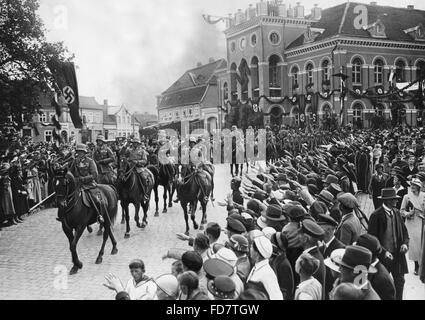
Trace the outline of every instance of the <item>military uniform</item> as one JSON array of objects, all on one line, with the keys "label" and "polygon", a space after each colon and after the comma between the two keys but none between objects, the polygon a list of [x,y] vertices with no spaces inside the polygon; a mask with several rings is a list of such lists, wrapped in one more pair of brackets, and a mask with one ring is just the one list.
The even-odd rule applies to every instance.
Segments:
[{"label": "military uniform", "polygon": [[93,156],[94,160],[97,165],[98,173],[99,173],[97,182],[101,184],[108,184],[112,185],[115,184],[116,176],[113,170],[112,165],[115,161],[115,157],[111,149],[105,145],[99,146],[95,149]]}]

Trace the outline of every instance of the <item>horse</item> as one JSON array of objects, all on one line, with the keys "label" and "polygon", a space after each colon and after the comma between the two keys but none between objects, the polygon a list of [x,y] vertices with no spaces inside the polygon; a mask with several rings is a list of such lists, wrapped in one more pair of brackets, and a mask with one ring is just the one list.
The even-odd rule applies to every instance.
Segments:
[{"label": "horse", "polygon": [[189,236],[188,211],[187,205],[189,204],[189,209],[194,228],[196,231],[199,227],[197,223],[196,224],[195,215],[198,201],[200,202],[203,212],[200,230],[203,230],[207,220],[206,208],[212,189],[212,179],[209,173],[202,169],[195,169],[193,170],[187,170],[182,182],[178,185],[177,190],[181,206],[184,212],[184,216],[186,224],[186,230],[185,234]]},{"label": "horse", "polygon": [[[55,173],[54,184],[56,195],[56,202],[58,206],[59,216],[62,217],[62,228],[69,241],[73,264],[70,275],[76,274],[83,266],[82,262],[79,260],[77,252],[77,244],[86,227],[91,225],[97,223],[97,210],[92,202],[84,200],[81,189],[76,183],[75,179],[71,172],[67,171]],[[113,246],[111,255],[118,254],[117,243],[113,234],[112,227],[115,221],[118,210],[118,199],[116,190],[112,187],[108,185],[97,185],[101,197],[106,202],[104,210],[100,210],[105,214],[104,219],[104,225],[103,242],[100,251],[96,260],[96,264],[102,264],[105,245],[109,237],[110,237]]]},{"label": "horse", "polygon": [[[151,193],[155,182],[155,177],[151,170],[145,170],[143,177],[140,177],[135,166],[131,165],[125,157],[121,157],[119,160],[119,167],[118,171],[119,173],[117,181],[118,191],[122,210],[125,216],[126,228],[125,238],[130,238],[130,227],[129,204],[132,203],[135,208],[135,221],[138,228],[144,229],[147,225],[147,214],[149,207]],[[139,211],[141,206],[144,213],[142,224],[140,224]],[[140,179],[144,179],[145,187],[142,184]]]}]

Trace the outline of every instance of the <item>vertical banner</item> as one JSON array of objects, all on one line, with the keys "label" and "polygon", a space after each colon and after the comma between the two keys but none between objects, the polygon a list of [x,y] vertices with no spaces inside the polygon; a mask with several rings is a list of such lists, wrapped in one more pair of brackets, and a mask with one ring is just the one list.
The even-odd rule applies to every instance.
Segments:
[{"label": "vertical banner", "polygon": [[80,116],[79,109],[79,98],[78,87],[74,63],[68,62],[61,62],[56,60],[52,60],[47,64],[61,92],[63,98],[69,108],[71,118],[75,128],[82,129],[83,125],[82,120]]}]

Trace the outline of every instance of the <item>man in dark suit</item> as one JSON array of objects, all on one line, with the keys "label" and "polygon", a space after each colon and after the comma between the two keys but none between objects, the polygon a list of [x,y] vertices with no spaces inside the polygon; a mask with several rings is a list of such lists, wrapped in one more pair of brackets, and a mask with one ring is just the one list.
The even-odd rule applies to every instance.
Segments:
[{"label": "man in dark suit", "polygon": [[365,234],[360,236],[356,244],[357,245],[364,247],[368,249],[372,252],[372,264],[378,271],[374,274],[369,274],[369,280],[373,288],[377,293],[380,296],[381,300],[395,300],[395,289],[394,282],[385,266],[381,263],[378,257],[382,254],[382,248],[380,244],[378,239],[374,236],[369,234]]},{"label": "man in dark suit", "polygon": [[381,194],[381,198],[383,201],[383,205],[372,213],[369,223],[368,233],[375,236],[379,241],[384,250],[387,261],[383,261],[384,265],[393,276],[396,292],[396,300],[402,300],[405,281],[404,274],[408,273],[408,268],[405,254],[408,250],[409,238],[408,232],[400,213],[395,207],[399,198],[393,188],[383,188]]},{"label": "man in dark suit", "polygon": [[[328,215],[319,215],[318,220],[318,225],[323,229],[325,233],[323,238],[324,246],[321,247],[321,251],[323,255],[324,259],[329,258],[332,252],[337,249],[342,249],[346,246],[335,237],[335,231],[338,225],[338,224],[333,218]],[[336,279],[334,278],[330,269],[326,268],[325,293],[325,299],[329,301],[329,292],[333,289],[333,285]]]},{"label": "man in dark suit", "polygon": [[376,174],[373,175],[370,182],[369,189],[369,193],[372,197],[374,205],[375,210],[376,209],[380,207],[382,203],[381,202],[378,198],[380,196],[381,192],[382,189],[385,188],[386,181],[387,181],[389,177],[387,174],[383,173],[383,168],[382,164],[377,164],[376,167]]}]

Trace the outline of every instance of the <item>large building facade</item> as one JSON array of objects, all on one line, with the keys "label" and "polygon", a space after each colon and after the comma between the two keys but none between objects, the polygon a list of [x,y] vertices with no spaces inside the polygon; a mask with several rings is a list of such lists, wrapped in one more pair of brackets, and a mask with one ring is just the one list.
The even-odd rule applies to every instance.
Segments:
[{"label": "large building facade", "polygon": [[[298,3],[294,8],[288,7],[280,1],[259,2],[255,7],[251,6],[245,11],[240,10],[227,20],[226,36],[227,54],[227,70],[218,75],[218,82],[220,86],[220,104],[229,107],[237,101],[246,101],[267,97],[259,100],[259,106],[264,115],[265,125],[275,124],[279,125],[283,124],[296,126],[309,121],[319,122],[323,117],[335,114],[346,123],[358,124],[364,127],[370,126],[370,119],[375,115],[391,118],[391,101],[372,103],[370,99],[348,93],[341,100],[341,79],[332,75],[340,73],[348,76],[345,84],[348,89],[364,94],[367,89],[382,87],[382,94],[388,92],[390,85],[390,77],[399,83],[409,83],[416,80],[425,70],[425,11],[415,10],[411,5],[406,8],[397,8],[382,6],[372,3],[368,5],[349,2],[323,10],[316,5],[307,16],[304,7]],[[417,111],[412,103],[404,103],[406,123],[416,125]],[[313,102],[305,99],[301,107],[301,100],[293,97],[308,96],[309,93],[320,93]]]}]

